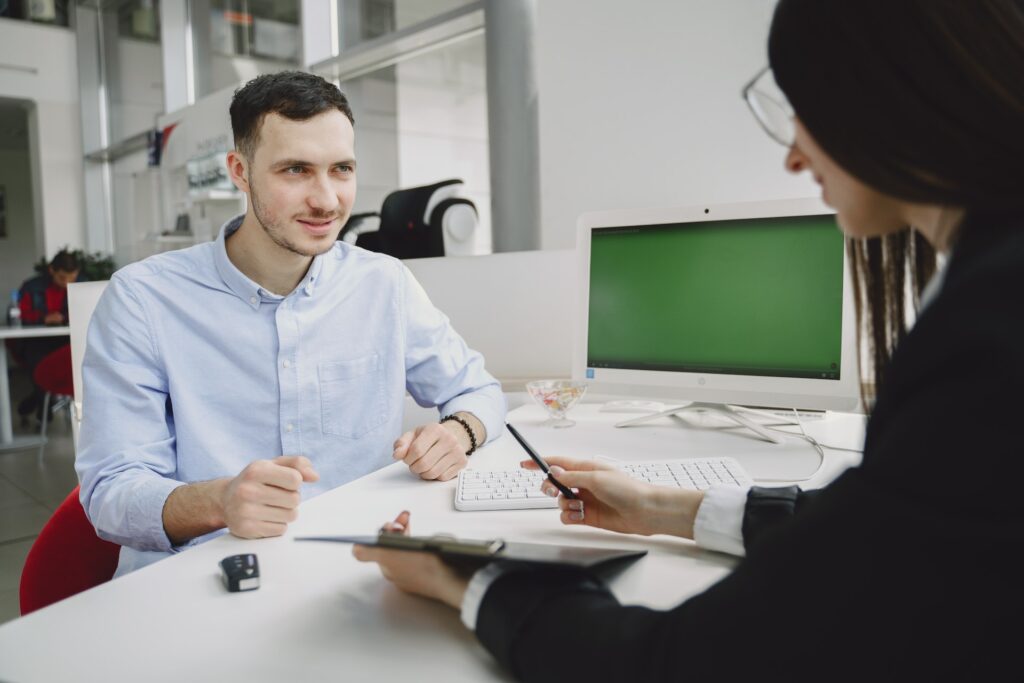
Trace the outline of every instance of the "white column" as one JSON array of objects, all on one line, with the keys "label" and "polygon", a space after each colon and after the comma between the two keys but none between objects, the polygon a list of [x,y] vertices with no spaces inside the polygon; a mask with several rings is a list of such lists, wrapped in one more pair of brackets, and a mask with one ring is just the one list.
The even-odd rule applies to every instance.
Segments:
[{"label": "white column", "polygon": [[534,250],[541,248],[537,89],[533,41],[536,12],[536,0],[484,0],[485,20],[493,245],[495,252]]},{"label": "white column", "polygon": [[170,2],[160,2],[161,45],[163,65],[164,100],[165,112],[173,112],[194,103],[195,99],[193,67],[191,26],[189,20],[189,0],[177,0]]},{"label": "white column", "polygon": [[[105,148],[111,143],[110,137],[108,83],[104,71],[104,61],[107,56],[105,48],[101,12],[78,4],[74,9],[75,16],[82,140],[83,150],[88,153]],[[110,171],[109,163],[85,160],[83,170],[86,239],[84,245],[90,250],[113,252],[113,242]],[[52,251],[52,245],[46,245],[48,251]]]},{"label": "white column", "polygon": [[302,62],[303,67],[307,68],[314,64],[336,56],[339,50],[338,33],[337,0],[301,0],[301,4]]}]

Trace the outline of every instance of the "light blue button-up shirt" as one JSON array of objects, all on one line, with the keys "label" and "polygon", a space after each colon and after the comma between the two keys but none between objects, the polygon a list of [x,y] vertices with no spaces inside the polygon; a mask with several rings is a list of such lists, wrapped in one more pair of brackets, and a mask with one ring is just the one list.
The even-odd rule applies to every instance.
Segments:
[{"label": "light blue button-up shirt", "polygon": [[340,243],[315,259],[298,287],[284,298],[266,291],[239,271],[228,258],[225,240],[241,224],[241,216],[224,225],[217,241],[155,256],[117,271],[104,292],[90,324],[83,368],[83,419],[76,467],[81,481],[81,502],[100,536],[122,545],[119,575],[175,551],[164,530],[161,511],[171,490],[186,483],[236,476],[250,461],[285,455],[306,455],[320,475],[320,481],[301,486],[304,499],[335,487],[392,463],[393,442],[401,432],[403,401],[406,389],[420,405],[438,405],[443,415],[465,410],[483,421],[490,439],[502,432],[506,404],[499,383],[485,370],[482,356],[468,348],[400,260]]}]

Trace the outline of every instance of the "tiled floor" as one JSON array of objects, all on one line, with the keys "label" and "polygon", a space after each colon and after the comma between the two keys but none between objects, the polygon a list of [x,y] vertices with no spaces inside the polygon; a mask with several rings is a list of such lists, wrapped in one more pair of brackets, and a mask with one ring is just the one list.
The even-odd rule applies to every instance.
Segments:
[{"label": "tiled floor", "polygon": [[[20,616],[18,590],[23,563],[35,538],[52,513],[77,483],[74,467],[74,453],[70,424],[65,410],[50,425],[48,432],[49,440],[46,446],[42,464],[38,460],[38,450],[0,453],[0,624]],[[27,377],[16,371],[10,377],[12,395],[16,398],[23,396],[28,389]],[[36,422],[26,427],[14,416],[15,434],[39,430]]]}]

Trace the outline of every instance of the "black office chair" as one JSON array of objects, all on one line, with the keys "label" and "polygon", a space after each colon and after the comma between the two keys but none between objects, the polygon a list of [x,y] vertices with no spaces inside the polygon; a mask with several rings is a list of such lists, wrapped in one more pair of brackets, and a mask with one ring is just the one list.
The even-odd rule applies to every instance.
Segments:
[{"label": "black office chair", "polygon": [[451,246],[468,243],[476,229],[478,218],[475,205],[471,200],[454,196],[464,183],[458,179],[450,179],[435,184],[394,191],[386,197],[379,214],[371,212],[352,215],[339,234],[339,239],[363,248],[391,255],[403,259],[442,256],[452,251]]},{"label": "black office chair", "polygon": [[338,239],[371,251],[381,252],[379,227],[380,223],[380,213],[376,212],[352,213],[339,234]]}]

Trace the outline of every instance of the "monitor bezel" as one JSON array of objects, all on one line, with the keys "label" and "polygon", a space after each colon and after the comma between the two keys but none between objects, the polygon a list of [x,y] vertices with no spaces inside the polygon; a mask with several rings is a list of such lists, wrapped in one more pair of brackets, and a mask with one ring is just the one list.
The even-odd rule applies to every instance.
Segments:
[{"label": "monitor bezel", "polygon": [[668,371],[601,368],[591,368],[589,376],[586,364],[589,321],[589,293],[591,237],[596,228],[637,227],[708,221],[836,214],[818,198],[664,208],[634,209],[588,212],[581,215],[577,224],[578,284],[572,379],[587,381],[592,392],[682,403],[693,401],[734,405],[821,410],[855,411],[860,409],[860,369],[857,352],[856,323],[850,267],[844,242],[840,380]]}]

